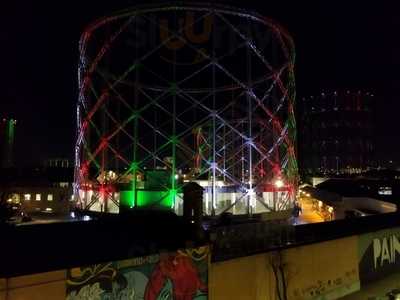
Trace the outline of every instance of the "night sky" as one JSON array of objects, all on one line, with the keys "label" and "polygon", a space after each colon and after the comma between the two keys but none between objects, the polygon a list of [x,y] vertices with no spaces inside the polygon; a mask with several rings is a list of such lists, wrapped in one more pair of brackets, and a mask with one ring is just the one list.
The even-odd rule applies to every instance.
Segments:
[{"label": "night sky", "polygon": [[[72,159],[75,135],[75,105],[78,93],[77,86],[78,42],[84,27],[96,18],[127,7],[150,2],[124,1],[111,1],[107,4],[101,4],[97,1],[54,1],[50,4],[46,1],[25,1],[2,1],[0,12],[0,47],[1,58],[0,85],[1,89],[0,116],[17,118],[18,164],[40,164],[42,160],[51,157],[66,157]],[[287,28],[295,40],[297,56],[296,78],[299,97],[315,94],[324,89],[347,88],[374,91],[378,102],[376,114],[377,139],[377,159],[398,161],[400,146],[398,131],[400,127],[398,95],[400,91],[400,77],[398,71],[400,64],[400,24],[398,7],[388,1],[342,1],[274,1],[248,1],[219,1],[223,3],[255,10],[278,21]]]}]

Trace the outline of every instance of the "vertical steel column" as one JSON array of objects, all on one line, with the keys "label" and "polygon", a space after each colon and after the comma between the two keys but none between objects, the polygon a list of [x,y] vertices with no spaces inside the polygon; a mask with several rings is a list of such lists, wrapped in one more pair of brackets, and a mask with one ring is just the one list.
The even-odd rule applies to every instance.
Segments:
[{"label": "vertical steel column", "polygon": [[[177,173],[176,172],[176,145],[177,141],[176,132],[176,96],[178,88],[176,84],[176,69],[177,63],[176,50],[174,50],[173,53],[173,85],[172,89],[173,103],[173,116],[174,116],[172,121],[173,125],[172,131],[172,167],[171,178],[172,182],[171,187],[173,197],[172,201],[173,205],[172,208],[174,207],[176,190],[176,179],[175,177]],[[176,10],[175,13],[175,20],[177,20],[176,14]]]},{"label": "vertical steel column", "polygon": [[[215,69],[216,67],[215,39],[215,34],[213,31],[212,48],[212,58],[213,62],[212,69],[212,75],[213,97],[213,109],[212,120],[213,124],[212,126],[213,134],[212,141],[213,139],[212,160],[212,196],[212,215],[215,216],[216,200],[216,164],[216,109],[216,90],[215,92],[216,84],[216,71]],[[215,11],[213,11],[213,17],[215,21]]]},{"label": "vertical steel column", "polygon": [[[246,61],[247,77],[247,87],[246,96],[248,103],[248,137],[247,141],[248,147],[248,173],[249,171],[248,180],[249,187],[248,194],[249,192],[248,199],[248,204],[247,213],[251,215],[253,214],[253,196],[254,198],[253,184],[252,167],[253,169],[252,160],[253,137],[252,132],[252,99],[253,95],[252,94],[252,80],[251,76],[252,66],[251,67],[252,62],[251,58],[250,47],[247,47],[246,50],[247,57]],[[250,43],[249,41],[246,42]],[[248,29],[249,32],[249,26]]]}]

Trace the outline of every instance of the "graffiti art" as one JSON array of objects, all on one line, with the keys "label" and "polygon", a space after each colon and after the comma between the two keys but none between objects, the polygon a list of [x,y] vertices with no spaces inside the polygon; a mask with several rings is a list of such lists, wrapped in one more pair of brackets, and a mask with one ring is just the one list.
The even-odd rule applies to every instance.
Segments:
[{"label": "graffiti art", "polygon": [[146,300],[204,300],[208,299],[208,247],[199,247],[201,248],[180,250],[175,252],[163,253],[145,257],[134,258],[126,260],[88,266],[68,270],[67,291],[67,300],[117,300],[121,299]]}]

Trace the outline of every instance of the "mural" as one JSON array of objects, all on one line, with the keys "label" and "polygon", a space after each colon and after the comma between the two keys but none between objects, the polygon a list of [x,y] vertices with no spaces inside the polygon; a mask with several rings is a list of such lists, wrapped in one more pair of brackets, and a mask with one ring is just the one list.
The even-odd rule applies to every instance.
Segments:
[{"label": "mural", "polygon": [[68,270],[67,287],[67,300],[120,300],[124,299],[145,300],[204,300],[208,299],[208,265],[209,247],[199,247],[201,248],[180,250],[172,253],[166,253],[97,265],[72,269]]}]

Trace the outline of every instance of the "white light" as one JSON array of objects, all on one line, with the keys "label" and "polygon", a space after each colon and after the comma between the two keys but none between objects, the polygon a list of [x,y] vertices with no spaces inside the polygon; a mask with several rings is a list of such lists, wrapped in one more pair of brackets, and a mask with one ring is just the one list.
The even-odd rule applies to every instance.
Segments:
[{"label": "white light", "polygon": [[207,191],[205,194],[205,208],[207,213],[210,211],[208,211],[209,209],[209,195]]},{"label": "white light", "polygon": [[176,175],[174,176],[176,180],[179,179],[179,175],[178,174],[174,174]]},{"label": "white light", "polygon": [[[236,195],[235,193],[231,193],[231,204],[234,204],[236,201]],[[235,214],[236,203],[233,207],[233,213]]]},{"label": "white light", "polygon": [[278,188],[280,188],[284,186],[284,182],[280,179],[279,179],[275,181],[275,186]]},{"label": "white light", "polygon": [[70,214],[71,218],[75,218],[75,212],[71,212]]},{"label": "white light", "polygon": [[248,192],[250,199],[250,206],[254,208],[256,207],[256,202],[255,191],[253,189],[249,189]]},{"label": "white light", "polygon": [[91,220],[90,216],[85,215],[83,218],[83,221],[87,221]]},{"label": "white light", "polygon": [[88,193],[87,191],[88,200],[91,201],[93,195],[93,191],[91,189]]},{"label": "white light", "polygon": [[209,186],[209,185],[208,181],[204,180],[198,180],[200,181],[196,181],[200,186],[205,187]]},{"label": "white light", "polygon": [[46,208],[45,210],[48,212],[52,212],[54,210],[51,208]]}]

